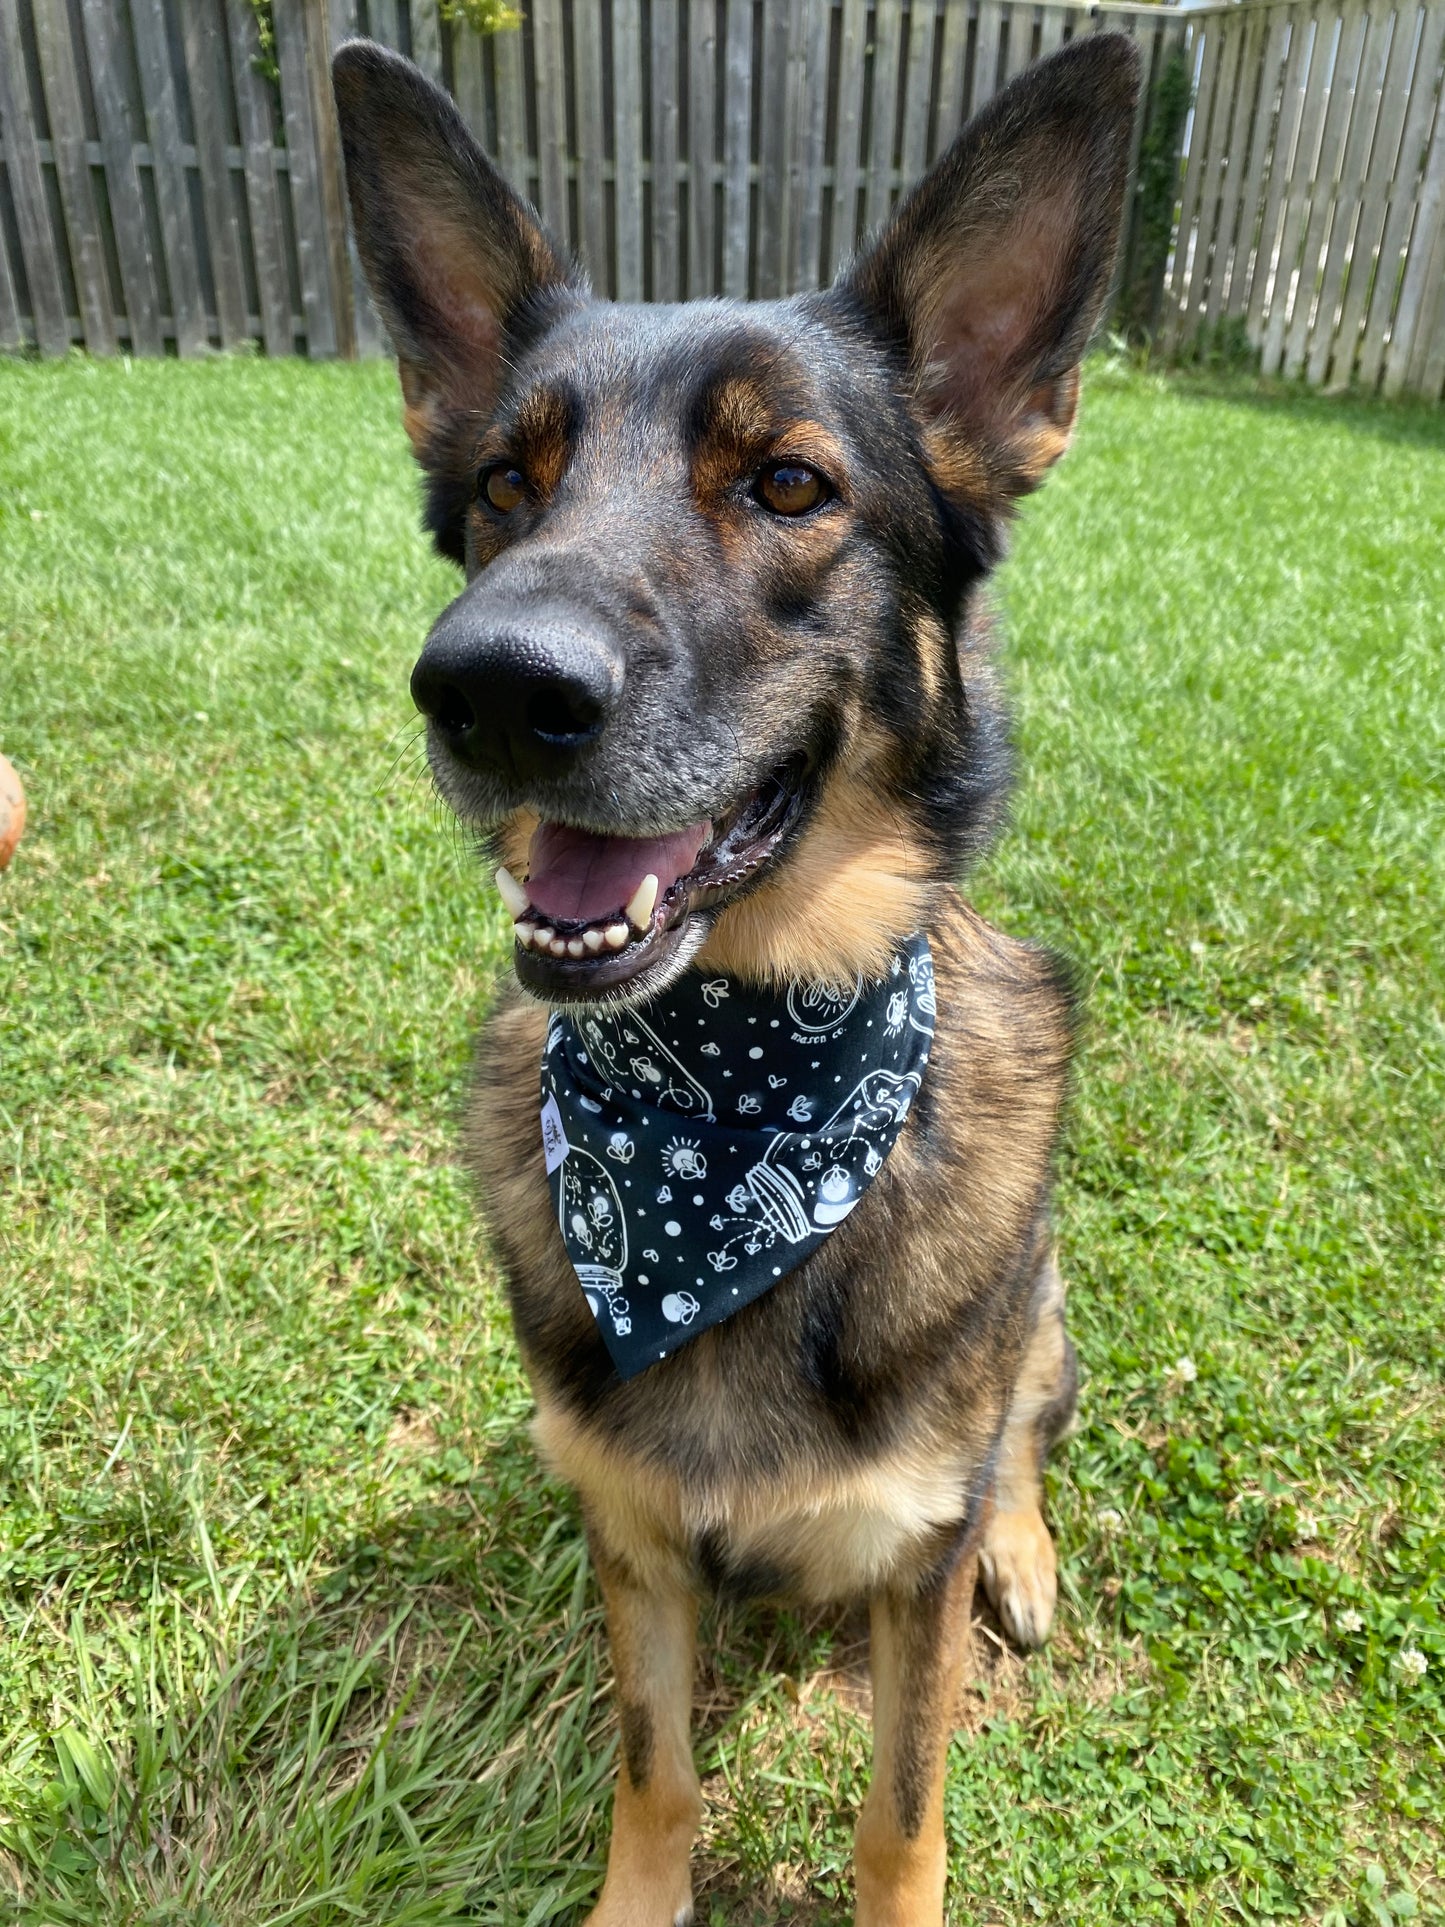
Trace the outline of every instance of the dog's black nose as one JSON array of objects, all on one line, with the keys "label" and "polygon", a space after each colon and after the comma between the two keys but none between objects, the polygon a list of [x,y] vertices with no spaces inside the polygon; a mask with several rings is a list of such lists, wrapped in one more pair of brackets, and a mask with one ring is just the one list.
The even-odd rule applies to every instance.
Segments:
[{"label": "dog's black nose", "polygon": [[483,623],[455,604],[436,624],[412,673],[411,690],[418,708],[436,725],[455,754],[475,766],[525,778],[556,774],[577,752],[599,735],[621,691],[622,662],[606,641],[575,620],[562,615],[532,615],[495,624]]}]

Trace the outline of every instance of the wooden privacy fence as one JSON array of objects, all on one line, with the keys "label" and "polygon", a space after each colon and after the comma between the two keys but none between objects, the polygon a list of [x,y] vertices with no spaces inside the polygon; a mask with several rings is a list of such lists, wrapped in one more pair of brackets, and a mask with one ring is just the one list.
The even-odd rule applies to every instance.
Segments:
[{"label": "wooden privacy fence", "polygon": [[1263,369],[1334,389],[1411,390],[1438,402],[1445,387],[1445,0],[1243,0],[1243,4],[1188,17],[1188,56],[1195,93],[1180,211],[1166,291],[1163,343],[1176,351],[1229,345],[1231,330],[1260,354]]},{"label": "wooden privacy fence", "polygon": [[[274,59],[265,59],[253,0],[0,0],[0,345],[180,355],[257,342],[269,353],[350,354],[384,346],[346,235],[343,182],[327,72],[331,48],[358,30],[400,48],[451,89],[480,142],[588,268],[597,289],[623,299],[671,299],[711,293],[769,296],[822,284],[978,106],[1026,65],[1080,34],[1121,28],[1141,42],[1151,80],[1185,40],[1184,18],[1157,6],[990,0],[525,0],[523,27],[483,38],[440,17],[437,0],[272,0]],[[1144,259],[1141,223],[1126,217],[1127,272],[1158,288],[1168,236]],[[1152,85],[1136,127],[1136,153],[1151,124]]]},{"label": "wooden privacy fence", "polygon": [[1021,69],[1079,34],[1121,28],[1142,44],[1147,80],[1135,139],[1120,281],[1125,317],[1180,353],[1249,343],[1268,371],[1439,397],[1445,384],[1445,0],[1243,0],[1195,9],[1025,0],[525,0],[523,27],[484,39],[443,19],[436,0],[269,0],[274,46],[264,51],[255,0],[0,0],[0,346],[191,355],[255,341],[271,353],[378,353],[385,344],[347,237],[343,183],[327,70],[333,46],[359,30],[400,48],[451,89],[478,138],[607,293],[623,299],[782,293],[822,284],[970,115]]}]

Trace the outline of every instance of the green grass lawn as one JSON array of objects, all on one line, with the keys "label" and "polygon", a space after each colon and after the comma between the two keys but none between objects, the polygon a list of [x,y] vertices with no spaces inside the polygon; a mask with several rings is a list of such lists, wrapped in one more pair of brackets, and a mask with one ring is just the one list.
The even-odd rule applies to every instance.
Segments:
[{"label": "green grass lawn", "polygon": [[[0,1915],[36,1922],[255,1925],[569,1922],[598,1881],[614,1743],[597,1602],[571,1500],[538,1473],[524,1433],[529,1399],[452,1145],[469,1041],[502,960],[500,915],[461,837],[429,796],[405,675],[453,577],[424,550],[390,371],[258,362],[89,366],[0,364],[0,742],[29,785],[32,824],[0,892]],[[957,1923],[1445,1920],[1445,942],[1445,415],[1183,384],[1095,364],[1077,450],[1025,514],[1002,582],[1022,757],[1015,823],[974,890],[990,916],[1069,952],[1090,995],[1058,1208],[1085,1384],[1081,1430],[1050,1477],[1064,1585],[1056,1639],[1034,1660],[1004,1652],[988,1623],[947,1790]],[[710,1802],[699,1859],[703,1921],[847,1920],[849,1831],[867,1771],[857,1625],[745,1612],[708,1620],[699,1688],[699,1754]]]}]

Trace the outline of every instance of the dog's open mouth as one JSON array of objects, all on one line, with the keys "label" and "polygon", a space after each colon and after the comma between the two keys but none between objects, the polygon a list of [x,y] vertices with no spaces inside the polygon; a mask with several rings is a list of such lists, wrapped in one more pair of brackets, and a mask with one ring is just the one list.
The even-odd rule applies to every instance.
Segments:
[{"label": "dog's open mouth", "polygon": [[674,949],[690,916],[719,906],[769,861],[799,816],[803,796],[801,767],[791,765],[775,772],[723,815],[662,836],[634,838],[596,833],[553,822],[541,822],[532,837],[527,878],[520,882],[504,868],[497,872],[498,888],[513,919],[519,980],[539,995],[563,999],[590,999],[629,983]]}]

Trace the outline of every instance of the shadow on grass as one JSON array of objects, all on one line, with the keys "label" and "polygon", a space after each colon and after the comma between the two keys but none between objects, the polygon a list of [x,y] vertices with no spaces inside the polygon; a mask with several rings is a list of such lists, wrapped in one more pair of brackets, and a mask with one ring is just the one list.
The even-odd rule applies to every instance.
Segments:
[{"label": "shadow on grass", "polygon": [[[175,1587],[161,1611],[115,1611],[76,1627],[77,1643],[118,1642],[132,1657],[129,1702],[81,1705],[53,1735],[54,1776],[27,1810],[0,1819],[0,1841],[19,1890],[10,1918],[65,1927],[128,1927],[173,1921],[191,1927],[330,1927],[363,1918],[376,1927],[439,1927],[463,1921],[518,1927],[579,1920],[601,1884],[616,1747],[602,1616],[575,1505],[544,1480],[521,1435],[500,1442],[479,1481],[393,1515],[345,1548],[326,1573],[265,1592],[256,1582],[233,1598],[193,1586],[182,1627]],[[703,1612],[694,1724],[698,1763],[729,1847],[722,1857],[699,1851],[699,1919],[819,1921],[840,1916],[808,1889],[804,1853],[785,1866],[772,1840],[774,1790],[760,1760],[811,1760],[805,1799],[822,1832],[850,1833],[855,1785],[835,1773],[828,1743],[840,1706],[856,1724],[866,1703],[866,1620],[731,1606]]]},{"label": "shadow on grass", "polygon": [[1320,422],[1383,441],[1445,454],[1445,407],[1414,396],[1388,400],[1353,390],[1331,395],[1304,385],[1250,373],[1214,371],[1184,365],[1157,370],[1167,376],[1170,392],[1189,402],[1219,403],[1311,423]]}]

